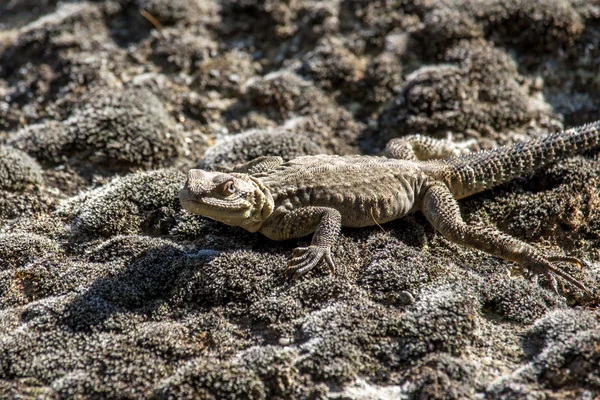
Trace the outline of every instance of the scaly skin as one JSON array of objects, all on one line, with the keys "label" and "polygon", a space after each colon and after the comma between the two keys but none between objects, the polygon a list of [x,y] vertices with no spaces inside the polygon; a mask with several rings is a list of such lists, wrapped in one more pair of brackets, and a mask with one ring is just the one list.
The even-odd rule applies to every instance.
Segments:
[{"label": "scaly skin", "polygon": [[321,155],[300,157],[285,163],[278,157],[262,157],[235,167],[228,173],[190,170],[186,184],[180,193],[181,204],[189,211],[235,226],[240,226],[252,232],[259,232],[276,241],[302,237],[314,232],[310,246],[295,249],[289,268],[298,277],[323,262],[327,263],[333,274],[336,269],[330,252],[342,227],[361,227],[384,223],[420,210],[434,227],[451,241],[479,249],[499,257],[519,263],[536,279],[541,273],[549,278],[553,289],[557,292],[556,274],[584,291],[585,287],[574,278],[551,265],[556,262],[581,263],[575,258],[546,256],[532,246],[489,227],[468,226],[462,219],[456,200],[490,188],[520,176],[534,169],[583,150],[597,146],[600,138],[599,121],[539,139],[488,151],[466,154],[469,143],[460,144],[416,135],[393,140],[388,144],[386,157]]}]

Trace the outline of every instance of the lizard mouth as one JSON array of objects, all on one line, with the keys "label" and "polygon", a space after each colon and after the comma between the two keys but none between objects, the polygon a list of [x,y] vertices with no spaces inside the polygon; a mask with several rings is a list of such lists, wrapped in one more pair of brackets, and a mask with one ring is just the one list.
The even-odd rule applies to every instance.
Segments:
[{"label": "lizard mouth", "polygon": [[190,193],[187,189],[188,188],[183,188],[179,193],[179,198],[180,202],[184,208],[188,209],[187,205],[195,205],[200,206],[203,204],[199,201],[198,201],[196,197],[191,194]]},{"label": "lizard mouth", "polygon": [[194,208],[202,206],[202,203],[196,200],[183,198],[180,198],[180,202],[182,206],[186,209]]},{"label": "lizard mouth", "polygon": [[229,202],[224,200],[211,197],[191,197],[184,189],[180,194],[180,202],[185,209],[198,214],[211,217],[217,213],[227,212],[229,214],[243,212],[249,208],[245,202]]}]

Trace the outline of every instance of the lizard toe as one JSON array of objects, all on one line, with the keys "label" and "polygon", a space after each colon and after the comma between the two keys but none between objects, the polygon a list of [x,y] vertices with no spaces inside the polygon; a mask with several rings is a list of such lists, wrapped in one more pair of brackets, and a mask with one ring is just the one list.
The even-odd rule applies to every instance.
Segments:
[{"label": "lizard toe", "polygon": [[557,276],[563,279],[584,292],[590,294],[589,290],[578,280],[566,272],[565,272],[558,268],[554,267],[551,263],[564,262],[571,263],[582,267],[583,263],[578,259],[570,257],[549,257],[547,260],[545,259],[536,260],[534,264],[525,266],[526,269],[531,272],[533,277],[536,277],[542,274],[548,279],[551,287],[555,293],[559,294]]},{"label": "lizard toe", "polygon": [[[537,285],[539,284],[539,274],[529,273],[525,275],[527,276],[526,277],[532,284]],[[527,272],[529,272],[528,270]]]},{"label": "lizard toe", "polygon": [[318,264],[320,260],[316,259],[313,259],[305,265],[300,268],[297,269],[294,274],[294,279],[297,279],[305,274],[313,268]]},{"label": "lizard toe", "polygon": [[546,276],[550,283],[551,288],[554,293],[558,295],[560,295],[560,293],[558,289],[558,283],[556,278],[554,274],[553,274],[549,271],[545,271],[544,275]]},{"label": "lizard toe", "polygon": [[330,248],[326,247],[312,246],[294,249],[293,256],[288,266],[287,271],[289,273],[293,273],[294,280],[305,274],[323,262],[327,263],[332,274],[335,272],[335,266],[331,255]]},{"label": "lizard toe", "polygon": [[294,249],[292,257],[289,262],[288,267],[293,267],[303,262],[308,258],[312,255],[311,254],[308,250],[308,248],[298,248]]},{"label": "lizard toe", "polygon": [[336,270],[336,266],[330,251],[327,251],[325,255],[325,260],[330,270],[330,275],[333,276],[335,275]]},{"label": "lizard toe", "polygon": [[297,272],[304,269],[305,267],[310,266],[314,267],[320,260],[317,258],[308,257],[304,257],[303,260],[295,262],[292,259],[292,261],[288,267],[288,271],[291,272]]},{"label": "lizard toe", "polygon": [[582,260],[578,258],[574,257],[562,256],[552,256],[554,257],[550,257],[547,259],[551,262],[563,262],[575,265],[582,269],[584,264]]}]

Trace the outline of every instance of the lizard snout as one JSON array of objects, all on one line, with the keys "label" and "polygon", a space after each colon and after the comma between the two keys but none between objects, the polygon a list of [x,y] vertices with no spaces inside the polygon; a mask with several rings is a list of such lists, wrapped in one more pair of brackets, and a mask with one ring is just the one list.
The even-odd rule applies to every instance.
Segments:
[{"label": "lizard snout", "polygon": [[199,182],[206,181],[208,177],[209,173],[203,170],[199,169],[190,169],[187,176],[187,182]]},{"label": "lizard snout", "polygon": [[188,173],[186,181],[184,185],[179,194],[180,199],[183,203],[186,200],[195,200],[203,194],[209,189],[210,178],[208,177],[209,173],[205,171],[198,169],[191,169]]}]

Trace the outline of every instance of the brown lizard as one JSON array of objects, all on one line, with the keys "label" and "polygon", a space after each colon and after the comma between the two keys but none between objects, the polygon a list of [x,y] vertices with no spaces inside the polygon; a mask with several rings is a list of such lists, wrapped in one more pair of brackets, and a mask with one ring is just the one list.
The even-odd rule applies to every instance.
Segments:
[{"label": "brown lizard", "polygon": [[212,172],[196,169],[190,169],[185,187],[180,192],[181,205],[187,210],[233,226],[240,226],[251,232],[260,232],[275,241],[302,237],[314,232],[311,245],[294,249],[289,268],[296,278],[323,262],[335,273],[331,250],[343,227],[362,227],[385,223],[420,210],[436,230],[450,240],[520,264],[534,280],[541,274],[549,278],[553,290],[557,292],[556,274],[586,292],[584,285],[552,264],[556,262],[582,263],[574,257],[547,256],[533,246],[490,227],[470,226],[462,220],[457,200],[485,190],[582,150],[598,146],[600,138],[600,120],[539,139],[490,150],[465,154],[466,145],[417,135],[391,140],[386,149],[386,156],[341,156],[325,155],[303,156],[284,163],[280,157],[261,157],[235,167],[229,172]]}]

